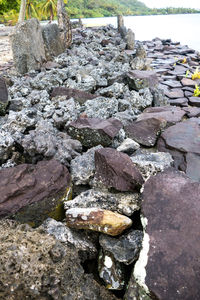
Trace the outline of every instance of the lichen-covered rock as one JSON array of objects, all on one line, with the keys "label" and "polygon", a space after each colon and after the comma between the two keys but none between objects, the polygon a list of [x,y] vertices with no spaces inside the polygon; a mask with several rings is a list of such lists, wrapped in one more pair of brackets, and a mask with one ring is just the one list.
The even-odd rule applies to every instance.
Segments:
[{"label": "lichen-covered rock", "polygon": [[148,179],[150,176],[155,175],[159,172],[163,172],[166,168],[171,167],[173,164],[173,159],[170,153],[162,152],[148,152],[143,150],[142,152],[136,153],[131,158],[132,162],[136,165],[142,174],[144,179]]},{"label": "lichen-covered rock", "polygon": [[111,144],[113,139],[117,134],[122,127],[122,123],[119,121],[115,119],[109,118],[111,119],[104,120],[97,118],[79,118],[79,119],[75,121],[70,123],[67,130],[68,134],[74,138],[79,140],[82,144],[84,146],[88,148],[90,148],[98,145],[107,146]]},{"label": "lichen-covered rock", "polygon": [[86,229],[101,232],[110,235],[115,236],[121,234],[125,229],[129,228],[132,224],[132,220],[129,218],[120,214],[107,210],[100,209],[95,207],[89,208],[75,208],[77,207],[66,210],[66,221],[68,226],[72,228],[79,229]]},{"label": "lichen-covered rock", "polygon": [[53,158],[68,166],[71,159],[79,155],[82,149],[82,147],[79,141],[71,139],[66,133],[62,133],[58,131],[53,127],[51,123],[44,121],[40,121],[37,125],[36,129],[29,132],[29,134],[24,136],[21,142],[22,147],[23,146],[25,154],[29,156],[33,162],[38,155],[45,157],[43,158],[51,159]]},{"label": "lichen-covered rock", "polygon": [[87,116],[89,118],[94,118],[107,119],[112,117],[118,110],[118,101],[114,98],[109,98],[99,97],[91,100],[87,100],[84,105],[84,112]]},{"label": "lichen-covered rock", "polygon": [[136,211],[140,209],[141,202],[140,201],[140,194],[136,193],[111,193],[106,190],[91,189],[84,192],[83,192],[72,200],[66,201],[64,205],[65,209],[67,210],[71,208],[89,208],[96,207],[102,209],[108,210],[129,216],[130,216]]},{"label": "lichen-covered rock", "polygon": [[97,253],[96,245],[89,235],[87,231],[83,231],[72,229],[66,226],[66,224],[55,220],[50,218],[47,218],[41,226],[47,233],[53,235],[56,239],[57,240],[62,242],[68,245],[73,245],[76,249],[77,251],[80,255],[82,260],[89,259],[93,259],[96,257]]},{"label": "lichen-covered rock", "polygon": [[99,285],[93,278],[92,275],[85,274],[80,262],[76,249],[60,242],[40,229],[34,230],[26,225],[17,225],[14,221],[2,220],[0,223],[0,242],[1,246],[0,251],[0,272],[1,290],[0,295],[1,299],[9,300],[20,299],[30,299],[34,300],[41,299],[49,299],[60,300],[64,299],[77,300],[85,300],[89,299],[100,300],[114,300],[117,298],[108,292],[104,287]]},{"label": "lichen-covered rock", "polygon": [[32,70],[36,70],[41,68],[42,64],[45,62],[46,58],[45,54],[44,43],[42,35],[42,32],[39,21],[36,19],[31,19],[17,24],[11,36],[12,50],[13,54],[13,58],[15,66],[18,72],[22,74],[26,73]]},{"label": "lichen-covered rock", "polygon": [[133,50],[135,46],[135,35],[133,31],[129,28],[126,35],[125,40],[126,38],[127,48],[129,50]]},{"label": "lichen-covered rock", "polygon": [[128,82],[130,88],[135,90],[139,90],[147,87],[151,89],[157,86],[158,84],[158,78],[155,71],[148,71],[134,70],[136,71],[131,71],[126,74]]},{"label": "lichen-covered rock", "polygon": [[72,160],[70,165],[71,175],[72,180],[73,184],[78,185],[88,185],[94,176],[95,170],[95,164],[94,155],[96,150],[102,148],[102,146],[97,146],[90,149],[85,153],[84,153],[80,156],[78,156]]},{"label": "lichen-covered rock", "polygon": [[64,52],[65,48],[65,46],[61,38],[59,29],[57,24],[48,24],[42,27],[42,34],[44,42],[45,52],[45,53],[47,60],[51,60],[56,56]]},{"label": "lichen-covered rock", "polygon": [[70,190],[70,175],[66,167],[65,167],[55,160],[51,160],[49,161],[41,161],[36,165],[26,164],[22,164],[15,167],[0,170],[1,185],[0,190],[1,197],[0,204],[0,217],[11,217],[24,223],[28,223],[34,226],[41,224],[43,220],[50,216],[56,219],[62,219],[64,215],[63,206],[63,202],[66,197],[68,197]]},{"label": "lichen-covered rock", "polygon": [[4,163],[9,157],[11,155],[13,146],[14,146],[14,140],[9,132],[6,131],[1,129],[0,136],[0,164]]},{"label": "lichen-covered rock", "polygon": [[101,185],[101,184],[107,188],[113,188],[118,191],[125,192],[135,191],[139,190],[143,183],[143,178],[138,170],[131,161],[131,160],[127,154],[118,151],[111,148],[103,148],[95,152],[95,167],[96,165],[95,181]]},{"label": "lichen-covered rock", "polygon": [[118,238],[111,237],[104,235],[100,235],[99,242],[102,248],[106,251],[112,254],[117,261],[125,264],[128,265],[134,262],[138,258],[140,250],[142,246],[143,234],[143,232],[138,230],[130,230],[129,232],[124,234]]},{"label": "lichen-covered rock", "polygon": [[130,91],[129,95],[127,96],[127,100],[129,101],[134,112],[136,112],[138,115],[138,110],[141,111],[142,111],[146,108],[151,106],[153,101],[153,97],[151,93],[149,88],[145,88],[137,92],[134,90]]},{"label": "lichen-covered rock", "polygon": [[4,79],[0,77],[0,116],[3,115],[5,115],[7,104],[8,106],[8,92],[5,80]]}]

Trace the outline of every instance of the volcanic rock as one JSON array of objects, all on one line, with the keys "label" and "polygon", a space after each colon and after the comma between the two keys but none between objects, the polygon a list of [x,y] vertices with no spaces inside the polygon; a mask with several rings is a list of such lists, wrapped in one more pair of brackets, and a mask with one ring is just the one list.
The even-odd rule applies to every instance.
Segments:
[{"label": "volcanic rock", "polygon": [[78,120],[70,123],[67,130],[68,134],[74,138],[79,140],[82,144],[84,146],[88,148],[90,148],[99,145],[105,146],[105,147],[111,144],[113,139],[117,134],[122,127],[122,123],[119,121],[115,119],[109,118],[111,119],[104,120],[97,118],[79,118]]},{"label": "volcanic rock", "polygon": [[146,71],[134,70],[136,71],[131,71],[126,74],[127,78],[128,84],[131,89],[138,90],[148,87],[151,89],[152,88],[156,87],[158,83],[158,79],[155,71]]},{"label": "volcanic rock", "polygon": [[29,223],[34,226],[41,224],[43,220],[50,216],[58,220],[63,218],[63,200],[68,197],[70,189],[70,176],[67,168],[62,165],[58,162],[54,160],[42,161],[36,165],[26,164],[22,164],[15,167],[0,170],[1,185],[0,188],[1,199],[0,204],[0,217],[11,217],[24,223]]},{"label": "volcanic rock", "polygon": [[8,92],[5,80],[4,79],[0,77],[0,116],[5,114],[6,111],[5,111],[8,104]]},{"label": "volcanic rock", "polygon": [[113,188],[116,190],[125,192],[131,191],[135,191],[139,190],[143,183],[143,178],[138,170],[131,161],[131,160],[127,154],[119,152],[116,150],[109,148],[103,148],[95,152],[95,164],[96,170],[95,177],[95,181],[101,184],[107,188]]},{"label": "volcanic rock", "polygon": [[96,98],[97,96],[98,95],[91,94],[84,91],[79,90],[70,88],[60,87],[54,87],[51,93],[51,98],[59,96],[66,96],[66,99],[74,98],[76,100],[81,104],[85,103],[85,101]]}]

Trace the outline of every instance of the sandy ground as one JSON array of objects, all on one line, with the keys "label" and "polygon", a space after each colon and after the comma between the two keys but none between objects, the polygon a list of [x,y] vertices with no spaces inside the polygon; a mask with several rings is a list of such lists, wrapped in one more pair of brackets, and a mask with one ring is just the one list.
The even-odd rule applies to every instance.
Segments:
[{"label": "sandy ground", "polygon": [[11,27],[2,27],[4,28],[0,28],[0,71],[5,70],[11,67],[13,63],[12,58],[12,54],[11,47],[9,39],[9,35],[12,31],[13,28]]}]

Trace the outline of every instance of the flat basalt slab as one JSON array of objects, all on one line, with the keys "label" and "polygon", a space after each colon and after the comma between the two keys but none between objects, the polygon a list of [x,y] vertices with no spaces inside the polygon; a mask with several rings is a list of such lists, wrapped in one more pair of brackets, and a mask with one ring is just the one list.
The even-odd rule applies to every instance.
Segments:
[{"label": "flat basalt slab", "polygon": [[74,98],[76,100],[81,104],[85,103],[88,100],[94,99],[94,98],[98,97],[98,96],[84,91],[71,88],[61,87],[56,87],[52,90],[51,94],[51,98],[59,96],[66,96],[66,99]]},{"label": "flat basalt slab", "polygon": [[[143,243],[143,248],[140,254],[139,260],[135,267],[134,272],[135,277],[141,286],[145,287],[146,291],[151,292],[157,299],[168,300],[181,300],[200,299],[200,286],[199,282],[200,278],[199,256],[200,242],[199,234],[200,228],[199,216],[200,214],[200,204],[199,200],[200,190],[200,184],[193,182],[182,173],[173,169],[169,169],[164,172],[151,177],[146,183],[144,187],[142,212],[146,220],[147,225],[145,234],[147,243]],[[146,255],[147,263],[145,268],[146,274],[145,280],[139,279],[138,275],[142,273],[141,266],[138,268],[142,258],[144,259],[145,250],[146,248]]]}]

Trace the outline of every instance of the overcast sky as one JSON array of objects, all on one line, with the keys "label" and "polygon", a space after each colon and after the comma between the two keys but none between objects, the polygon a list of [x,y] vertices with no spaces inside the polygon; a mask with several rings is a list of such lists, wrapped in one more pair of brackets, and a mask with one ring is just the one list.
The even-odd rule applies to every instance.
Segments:
[{"label": "overcast sky", "polygon": [[200,9],[200,0],[142,0],[140,1],[144,3],[149,7],[154,8],[171,7],[178,7],[193,8]]}]

